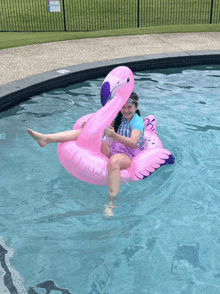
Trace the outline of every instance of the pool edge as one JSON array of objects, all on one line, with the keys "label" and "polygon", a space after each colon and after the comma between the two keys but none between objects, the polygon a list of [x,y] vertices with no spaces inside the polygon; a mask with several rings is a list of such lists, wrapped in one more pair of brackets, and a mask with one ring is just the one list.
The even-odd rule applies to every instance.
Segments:
[{"label": "pool edge", "polygon": [[[202,51],[189,51],[169,53],[155,54],[128,57],[108,60],[80,64],[57,69],[50,71],[34,75],[18,80],[0,86],[0,112],[6,111],[22,102],[27,101],[29,98],[54,89],[64,87],[90,79],[94,79],[105,76],[115,67],[121,65],[126,65],[133,71],[151,70],[155,69],[172,68],[211,64],[220,64],[220,50],[206,50]],[[60,69],[64,73],[59,73]]]}]

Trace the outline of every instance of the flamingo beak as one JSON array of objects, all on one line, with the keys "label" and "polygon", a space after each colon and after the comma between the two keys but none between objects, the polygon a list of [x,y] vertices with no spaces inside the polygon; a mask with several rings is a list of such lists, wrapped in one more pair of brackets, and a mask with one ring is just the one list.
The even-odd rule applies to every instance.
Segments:
[{"label": "flamingo beak", "polygon": [[101,89],[101,100],[102,106],[104,106],[110,98],[112,94],[110,90],[110,83],[108,82],[104,82]]}]

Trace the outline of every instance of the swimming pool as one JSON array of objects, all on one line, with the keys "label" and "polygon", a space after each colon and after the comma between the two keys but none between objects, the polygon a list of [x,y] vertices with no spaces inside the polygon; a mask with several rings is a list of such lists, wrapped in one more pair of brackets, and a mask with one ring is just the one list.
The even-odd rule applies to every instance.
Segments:
[{"label": "swimming pool", "polygon": [[[220,222],[219,217],[220,191],[219,168],[220,134],[219,102],[220,90],[220,65],[209,65],[175,69],[134,72],[135,84],[134,91],[139,95],[139,107],[142,117],[152,114],[157,118],[157,133],[165,148],[171,151],[175,158],[175,165],[163,166],[147,179],[122,185],[116,201],[115,217],[106,220],[102,214],[107,198],[107,187],[90,185],[73,178],[60,164],[56,154],[57,144],[50,144],[42,149],[26,132],[27,127],[43,133],[58,132],[70,129],[79,117],[98,110],[101,106],[100,99],[100,90],[104,77],[95,80],[91,80],[34,97],[7,111],[0,113],[1,125],[0,139],[1,149],[0,157],[1,244],[9,252],[5,256],[16,287],[20,293],[27,293],[29,288],[45,281],[53,281],[58,289],[67,289],[70,293],[85,294],[101,293],[186,294],[214,294],[220,292]],[[33,289],[36,293],[46,293],[46,288],[52,294],[60,292],[50,282]]]}]

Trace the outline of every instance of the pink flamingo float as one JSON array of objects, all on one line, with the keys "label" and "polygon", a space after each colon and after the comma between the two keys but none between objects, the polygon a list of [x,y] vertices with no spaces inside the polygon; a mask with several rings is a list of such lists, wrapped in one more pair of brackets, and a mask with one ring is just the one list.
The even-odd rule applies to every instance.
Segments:
[{"label": "pink flamingo float", "polygon": [[[107,168],[109,159],[100,152],[101,144],[101,139],[106,126],[109,126],[128,99],[134,87],[134,79],[132,71],[128,67],[120,66],[111,71],[104,80],[101,90],[101,97],[102,107],[97,112],[86,115],[77,120],[72,129],[79,129],[83,121],[87,121],[76,141],[70,141],[58,144],[57,151],[58,158],[65,169],[73,176],[80,180],[91,184],[100,185],[108,185],[108,172]],[[127,169],[121,171],[121,183],[140,180],[147,177],[162,165],[175,163],[174,157],[168,150],[164,149],[160,140],[155,133],[156,129],[156,120],[151,114],[143,119],[145,127],[144,138],[141,147],[141,152],[132,159],[131,166]],[[114,95],[115,95],[108,103],[106,102]]]}]

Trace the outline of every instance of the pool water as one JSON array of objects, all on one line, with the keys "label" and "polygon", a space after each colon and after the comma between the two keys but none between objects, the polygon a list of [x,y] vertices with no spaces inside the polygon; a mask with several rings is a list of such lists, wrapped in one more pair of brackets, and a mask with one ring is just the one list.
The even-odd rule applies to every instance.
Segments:
[{"label": "pool water", "polygon": [[[146,179],[122,185],[116,201],[115,215],[111,218],[105,218],[103,212],[108,196],[108,187],[91,185],[80,181],[69,174],[61,165],[56,154],[57,144],[50,144],[42,149],[27,133],[27,127],[42,133],[52,133],[70,130],[77,119],[86,114],[95,112],[101,107],[100,90],[104,77],[56,90],[34,97],[7,111],[0,113],[0,243],[8,252],[5,256],[15,286],[19,293],[40,293],[61,294],[64,289],[71,294],[205,294],[220,294],[220,178],[219,174],[220,158],[220,65],[209,65],[193,67],[134,72],[135,82],[134,91],[139,95],[139,107],[142,118],[150,114],[155,116],[157,121],[157,134],[166,149],[175,156],[175,164],[161,167]],[[4,271],[0,268],[0,278],[3,282]]]}]

